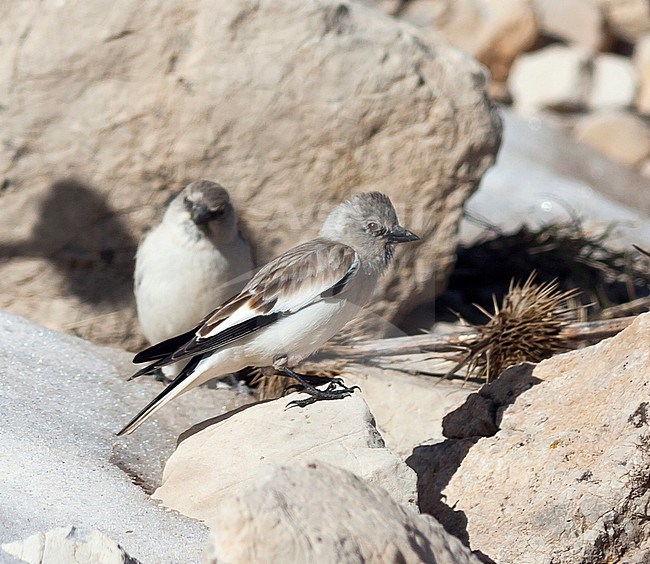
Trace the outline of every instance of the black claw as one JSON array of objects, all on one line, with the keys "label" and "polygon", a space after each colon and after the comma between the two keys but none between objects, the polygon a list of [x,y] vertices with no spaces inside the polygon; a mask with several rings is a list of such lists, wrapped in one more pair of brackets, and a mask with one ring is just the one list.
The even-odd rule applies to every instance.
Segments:
[{"label": "black claw", "polygon": [[284,410],[286,410],[292,407],[299,407],[303,408],[318,401],[343,399],[350,396],[354,391],[354,389],[359,387],[347,388],[343,390],[330,390],[329,388],[316,394],[310,395],[310,397],[300,400],[294,400],[288,403]]}]

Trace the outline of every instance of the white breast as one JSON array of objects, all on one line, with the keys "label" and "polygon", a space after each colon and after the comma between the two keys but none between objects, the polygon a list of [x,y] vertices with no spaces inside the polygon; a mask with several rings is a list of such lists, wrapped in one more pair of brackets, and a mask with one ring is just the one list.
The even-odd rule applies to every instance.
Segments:
[{"label": "white breast", "polygon": [[283,318],[232,345],[204,359],[197,368],[197,385],[213,378],[251,366],[263,367],[272,365],[276,356],[285,355],[289,358],[289,366],[293,366],[317,350],[360,312],[369,299],[375,286],[376,278],[360,275],[345,291],[337,297],[315,303],[295,313]]},{"label": "white breast", "polygon": [[195,241],[163,223],[149,233],[140,246],[136,258],[136,279],[135,292],[138,315],[144,334],[150,342],[155,343],[190,329],[211,311],[240,290],[246,283],[253,269],[249,248],[242,239],[238,238],[221,250],[204,237]]}]

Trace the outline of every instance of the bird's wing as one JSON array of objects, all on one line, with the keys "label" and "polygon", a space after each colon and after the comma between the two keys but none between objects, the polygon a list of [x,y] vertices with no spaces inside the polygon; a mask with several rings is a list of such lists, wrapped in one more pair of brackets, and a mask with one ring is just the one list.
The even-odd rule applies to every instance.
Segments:
[{"label": "bird's wing", "polygon": [[136,373],[135,377],[180,360],[219,349],[272,323],[280,317],[292,314],[311,304],[336,295],[343,291],[359,270],[360,261],[355,251],[346,245],[322,239],[315,239],[291,249],[267,264],[256,274],[241,292],[208,315],[194,330],[155,345],[135,356],[134,363],[156,361]]}]

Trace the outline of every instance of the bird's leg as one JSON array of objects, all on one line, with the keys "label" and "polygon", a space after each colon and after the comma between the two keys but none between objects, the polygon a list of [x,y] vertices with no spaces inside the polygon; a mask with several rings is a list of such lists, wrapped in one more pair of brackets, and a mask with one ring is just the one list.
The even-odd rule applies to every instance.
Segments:
[{"label": "bird's leg", "polygon": [[172,380],[172,378],[168,378],[164,373],[161,368],[158,368],[152,373],[156,381],[163,383],[167,386]]},{"label": "bird's leg", "polygon": [[[325,390],[320,390],[311,384],[301,375],[284,366],[279,370],[280,374],[293,378],[301,384],[304,392],[311,396],[303,400],[295,400],[288,403],[285,409],[296,406],[303,407],[322,400],[332,400],[345,398],[352,394],[355,390],[360,389],[358,386],[346,387],[340,378],[332,379]],[[337,386],[342,386],[342,389],[337,389]]]}]

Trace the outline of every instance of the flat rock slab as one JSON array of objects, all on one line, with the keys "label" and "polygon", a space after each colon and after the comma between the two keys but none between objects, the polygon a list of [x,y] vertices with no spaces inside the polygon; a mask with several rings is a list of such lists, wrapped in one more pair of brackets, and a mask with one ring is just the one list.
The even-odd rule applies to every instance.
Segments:
[{"label": "flat rock slab", "polygon": [[479,560],[457,539],[448,534],[435,520],[399,505],[381,488],[368,484],[352,473],[320,462],[295,461],[291,466],[280,467],[269,475],[260,477],[250,489],[241,495],[228,498],[216,508],[209,547],[206,553],[206,564],[222,563],[241,564],[273,562],[291,563],[317,562],[321,564],[356,563],[425,562],[431,564],[479,564]]},{"label": "flat rock slab", "polygon": [[317,460],[351,471],[368,482],[382,486],[398,503],[413,504],[416,500],[416,474],[398,457],[386,448],[365,401],[357,393],[343,400],[321,401],[306,407],[285,409],[290,400],[304,396],[300,394],[291,394],[283,398],[250,406],[185,438],[167,463],[163,477],[163,484],[153,495],[165,505],[186,515],[203,520],[210,526],[214,524],[215,516],[221,502],[243,492],[280,465]]},{"label": "flat rock slab", "polygon": [[3,377],[0,392],[0,490],[0,543],[7,543],[72,523],[81,528],[99,529],[117,542],[133,557],[144,562],[198,562],[208,532],[202,525],[162,509],[131,481],[143,483],[152,488],[160,478],[162,463],[173,448],[179,432],[206,416],[222,413],[228,403],[238,401],[234,393],[201,389],[179,400],[150,425],[126,441],[116,439],[114,434],[130,416],[160,389],[160,384],[147,380],[126,382],[127,373],[120,373],[115,365],[123,366],[127,354],[97,347],[79,339],[42,328],[16,316],[0,312],[0,371]]}]

